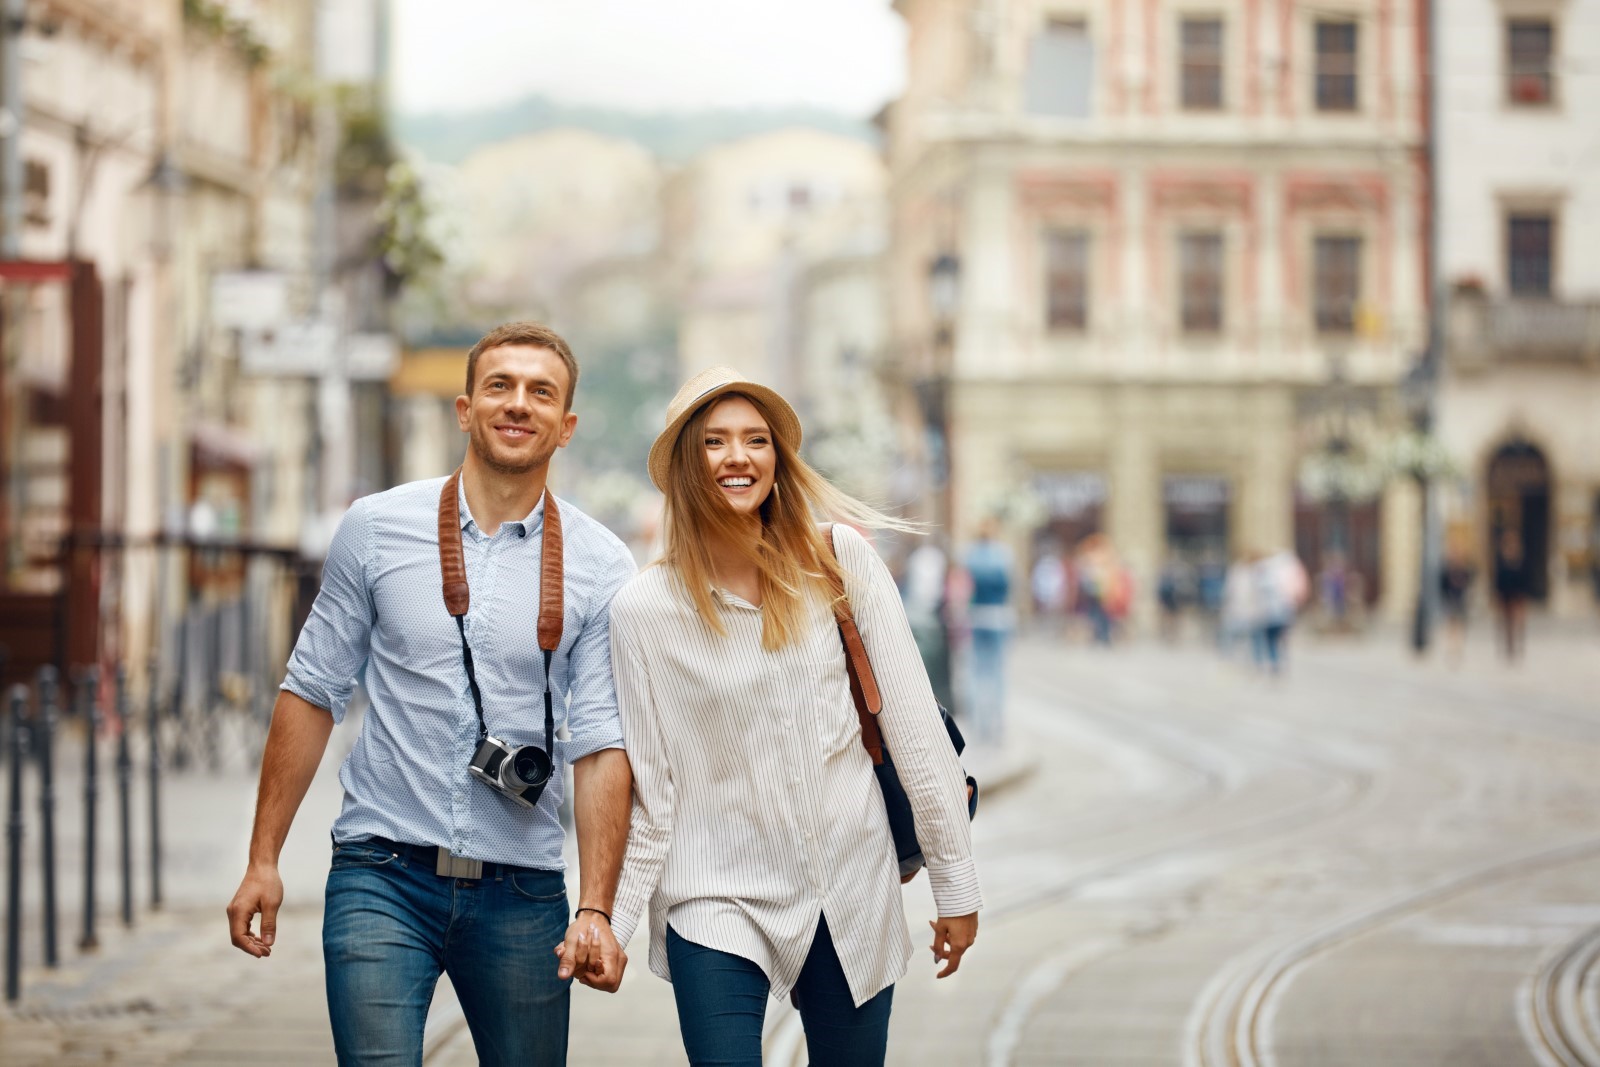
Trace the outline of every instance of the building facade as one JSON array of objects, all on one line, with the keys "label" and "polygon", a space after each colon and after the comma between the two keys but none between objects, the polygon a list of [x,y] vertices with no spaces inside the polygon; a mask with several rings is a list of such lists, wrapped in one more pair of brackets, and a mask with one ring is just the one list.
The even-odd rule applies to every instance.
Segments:
[{"label": "building facade", "polygon": [[[344,192],[339,164],[356,126],[318,65],[330,10],[362,7],[337,50],[376,49],[384,0],[229,2],[221,0],[37,0],[13,32],[19,58],[22,183],[3,192],[24,199],[14,255],[0,267],[4,468],[5,616],[14,669],[49,661],[75,666],[121,658],[141,669],[156,646],[173,661],[179,620],[221,602],[252,604],[233,613],[240,632],[270,633],[279,647],[289,631],[282,596],[249,593],[264,577],[242,546],[273,546],[278,564],[293,557],[336,503],[341,512],[358,485],[360,440],[383,441],[356,428],[362,405],[338,403],[340,381],[362,374],[352,340],[383,335],[382,288],[371,233],[360,233],[353,256],[336,248]],[[371,92],[377,76],[370,68],[358,92]]]},{"label": "building facade", "polygon": [[1440,394],[1440,434],[1461,466],[1461,482],[1444,500],[1447,536],[1473,555],[1480,575],[1490,574],[1508,532],[1521,542],[1533,596],[1559,615],[1592,614],[1600,591],[1600,247],[1600,170],[1594,118],[1600,111],[1600,3],[1595,0],[1453,0],[1441,25],[1441,268],[1447,296],[1445,375]]},{"label": "building facade", "polygon": [[963,539],[986,513],[1010,514],[1020,555],[1106,533],[1130,568],[1141,603],[1152,603],[1156,574],[1169,559],[1207,567],[1254,552],[1295,546],[1314,573],[1338,556],[1365,576],[1366,598],[1399,615],[1416,596],[1418,502],[1413,488],[1378,475],[1378,454],[1398,419],[1393,390],[1425,341],[1420,0],[1227,0],[1202,4],[1181,0],[899,0],[910,47],[907,90],[887,111],[893,243],[888,273],[893,327],[886,378],[898,385],[906,448],[923,456],[930,513]]}]

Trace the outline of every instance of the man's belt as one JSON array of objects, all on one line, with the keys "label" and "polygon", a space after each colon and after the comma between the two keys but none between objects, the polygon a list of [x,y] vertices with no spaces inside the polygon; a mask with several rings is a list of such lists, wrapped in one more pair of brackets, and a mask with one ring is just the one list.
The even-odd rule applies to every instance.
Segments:
[{"label": "man's belt", "polygon": [[438,876],[460,879],[498,878],[502,875],[520,872],[541,873],[553,873],[543,869],[453,856],[447,848],[429,845],[419,845],[396,841],[375,835],[344,843],[366,845],[389,852],[397,857],[403,856],[420,866],[431,868]]}]

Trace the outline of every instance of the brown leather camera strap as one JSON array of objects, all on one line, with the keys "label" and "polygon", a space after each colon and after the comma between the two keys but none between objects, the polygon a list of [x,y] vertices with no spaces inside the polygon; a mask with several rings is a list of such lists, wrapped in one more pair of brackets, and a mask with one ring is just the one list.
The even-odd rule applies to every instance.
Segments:
[{"label": "brown leather camera strap", "polygon": [[[540,606],[537,627],[538,644],[541,649],[552,652],[558,649],[562,637],[564,621],[564,548],[560,513],[554,497],[547,489],[544,495],[544,507],[539,595]],[[450,614],[458,618],[466,614],[471,603],[462,546],[459,501],[460,467],[446,481],[441,491],[438,513],[438,539],[443,598]]]},{"label": "brown leather camera strap", "polygon": [[[875,766],[883,763],[883,743],[876,717],[882,710],[881,693],[841,581],[835,587],[834,611],[845,650],[852,697],[858,713],[863,743]],[[834,525],[829,523],[826,533],[829,548],[837,561],[837,550],[834,541]]]}]

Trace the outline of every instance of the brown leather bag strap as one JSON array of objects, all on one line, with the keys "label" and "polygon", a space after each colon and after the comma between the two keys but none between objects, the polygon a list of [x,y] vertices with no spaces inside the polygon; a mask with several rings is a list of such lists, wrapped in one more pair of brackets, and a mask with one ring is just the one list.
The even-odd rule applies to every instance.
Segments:
[{"label": "brown leather bag strap", "polygon": [[[564,628],[564,546],[560,513],[554,497],[547,489],[544,495],[544,509],[540,585],[540,607],[537,628],[538,645],[542,650],[554,652],[559,646]],[[460,467],[444,482],[439,501],[438,538],[443,597],[449,614],[456,617],[464,616],[469,609],[470,597],[462,546],[459,501]]]},{"label": "brown leather bag strap", "polygon": [[[853,617],[847,594],[840,581],[836,587],[834,610],[845,651],[853,701],[857,709],[863,743],[875,766],[883,763],[883,747],[881,733],[876,718],[882,708],[881,694],[865,646]],[[834,539],[834,524],[828,524],[826,541],[837,562],[838,557]]]},{"label": "brown leather bag strap", "polygon": [[457,469],[446,481],[441,491],[438,513],[438,546],[445,604],[450,615],[457,617],[465,615],[469,609],[470,595],[466,576],[460,528],[460,514],[458,498],[461,469]]},{"label": "brown leather bag strap", "polygon": [[541,649],[552,652],[559,648],[564,627],[564,544],[560,514],[553,494],[546,488],[544,498],[540,591],[540,609],[537,627],[538,644]]}]

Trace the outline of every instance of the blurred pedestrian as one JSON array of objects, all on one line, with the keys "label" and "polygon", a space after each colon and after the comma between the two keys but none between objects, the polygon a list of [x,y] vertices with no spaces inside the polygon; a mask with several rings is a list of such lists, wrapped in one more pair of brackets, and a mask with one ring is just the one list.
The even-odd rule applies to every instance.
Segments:
[{"label": "blurred pedestrian", "polygon": [[1349,587],[1349,571],[1344,553],[1336,549],[1328,552],[1318,577],[1318,594],[1329,628],[1335,632],[1344,632],[1348,627]]},{"label": "blurred pedestrian", "polygon": [[1508,661],[1515,663],[1524,653],[1527,601],[1532,590],[1521,536],[1515,529],[1506,529],[1498,537],[1494,567],[1494,589],[1498,611],[1503,651]]},{"label": "blurred pedestrian", "polygon": [[1227,568],[1225,562],[1215,554],[1208,553],[1198,569],[1196,581],[1196,594],[1199,608],[1210,640],[1214,643],[1221,643],[1221,615],[1226,585]]},{"label": "blurred pedestrian", "polygon": [[[546,491],[550,460],[571,438],[578,418],[571,408],[579,371],[565,340],[538,323],[512,323],[485,335],[466,357],[466,391],[454,404],[468,446],[463,464],[450,478],[411,483],[355,502],[329,548],[320,591],[289,662],[265,747],[247,871],[227,911],[233,945],[256,958],[271,956],[283,890],[277,862],[290,825],[360,677],[370,700],[360,734],[341,768],[344,804],[335,823],[322,927],[327,995],[335,1049],[340,1065],[421,1063],[425,1019],[441,971],[449,975],[482,1063],[556,1065],[567,1062],[570,979],[614,992],[627,962],[608,920],[628,824],[631,788],[611,670],[609,603],[636,568],[626,547],[600,524]],[[568,922],[560,806],[566,764],[572,766],[581,864],[578,907]],[[541,658],[529,637],[543,592],[566,608],[549,618],[558,647]],[[551,737],[558,724],[569,731],[564,746]]]},{"label": "blurred pedestrian", "polygon": [[1259,624],[1258,600],[1254,569],[1259,553],[1247,552],[1235,558],[1226,573],[1221,621],[1223,653],[1231,659],[1241,646],[1247,646],[1253,659],[1255,654],[1255,632]]},{"label": "blurred pedestrian", "polygon": [[625,942],[650,906],[650,967],[672,983],[685,1049],[692,1064],[760,1064],[767,997],[794,994],[813,1063],[882,1067],[894,991],[911,955],[894,845],[870,757],[863,745],[833,601],[845,593],[875,675],[883,682],[878,720],[911,803],[937,912],[932,941],[940,978],[955,972],[976,934],[981,897],[972,855],[964,776],[937,714],[893,579],[865,538],[850,525],[819,529],[818,514],[879,528],[907,527],[839,491],[800,459],[801,423],[784,397],[725,368],[712,368],[687,382],[668,407],[667,425],[650,450],[649,475],[666,496],[666,554],[619,592],[611,608],[618,698],[635,779],[635,800],[614,923]]},{"label": "blurred pedestrian", "polygon": [[991,516],[980,525],[977,539],[965,554],[964,563],[971,585],[967,614],[972,649],[971,710],[976,739],[997,744],[1003,736],[1005,693],[1005,649],[1015,619],[1011,598],[1012,559],[1010,549],[999,538],[999,522]]},{"label": "blurred pedestrian", "polygon": [[1189,598],[1190,575],[1186,562],[1176,557],[1168,557],[1162,565],[1157,582],[1157,597],[1160,610],[1160,635],[1167,644],[1176,643],[1179,635],[1182,609]]},{"label": "blurred pedestrian", "polygon": [[1440,607],[1445,627],[1445,641],[1447,654],[1452,662],[1460,662],[1464,649],[1468,612],[1468,599],[1475,572],[1469,553],[1459,538],[1453,538],[1447,545],[1439,576]]},{"label": "blurred pedestrian", "polygon": [[1274,676],[1281,674],[1284,668],[1288,635],[1308,591],[1308,581],[1304,567],[1293,552],[1285,549],[1258,558],[1252,566],[1251,575],[1255,599],[1254,651],[1258,668]]},{"label": "blurred pedestrian", "polygon": [[1112,644],[1114,624],[1118,609],[1127,598],[1126,576],[1107,537],[1100,532],[1085,537],[1079,546],[1077,569],[1079,577],[1078,586],[1084,610],[1090,620],[1093,643],[1108,647]]},{"label": "blurred pedestrian", "polygon": [[1035,615],[1040,630],[1053,637],[1059,635],[1069,600],[1068,573],[1067,568],[1059,552],[1052,544],[1042,549],[1031,573],[1031,586]]}]

